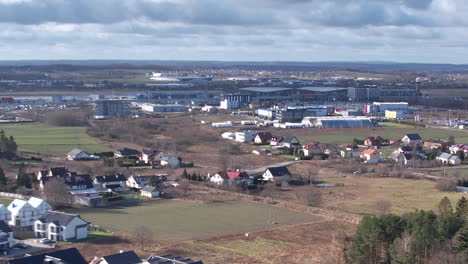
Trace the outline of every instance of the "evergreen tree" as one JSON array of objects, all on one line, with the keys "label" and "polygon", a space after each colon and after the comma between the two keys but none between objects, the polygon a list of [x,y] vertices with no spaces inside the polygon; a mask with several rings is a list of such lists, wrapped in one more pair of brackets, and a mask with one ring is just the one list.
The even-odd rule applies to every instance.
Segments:
[{"label": "evergreen tree", "polygon": [[8,140],[7,147],[7,151],[9,152],[16,153],[17,151],[18,146],[17,145],[13,137],[14,136],[10,136]]},{"label": "evergreen tree", "polygon": [[6,185],[7,183],[7,179],[2,168],[0,166],[0,185]]},{"label": "evergreen tree", "polygon": [[442,240],[450,240],[461,227],[463,223],[460,218],[457,217],[453,211],[450,200],[446,197],[444,197],[439,204],[438,228],[439,233]]},{"label": "evergreen tree", "polygon": [[458,251],[464,254],[467,259],[468,259],[468,225],[465,225],[465,226],[461,231],[457,239],[457,247]]},{"label": "evergreen tree", "polygon": [[1,130],[0,133],[0,152],[4,152],[8,151],[8,139],[5,134],[3,130]]},{"label": "evergreen tree", "polygon": [[457,203],[456,208],[455,215],[466,221],[468,221],[468,200],[463,196]]},{"label": "evergreen tree", "polygon": [[182,178],[187,179],[188,178],[188,174],[186,170],[185,168],[181,176]]},{"label": "evergreen tree", "polygon": [[18,187],[19,187],[23,186],[27,188],[31,188],[32,186],[30,177],[27,175],[26,170],[24,163],[21,163],[19,169],[17,177],[17,183]]}]

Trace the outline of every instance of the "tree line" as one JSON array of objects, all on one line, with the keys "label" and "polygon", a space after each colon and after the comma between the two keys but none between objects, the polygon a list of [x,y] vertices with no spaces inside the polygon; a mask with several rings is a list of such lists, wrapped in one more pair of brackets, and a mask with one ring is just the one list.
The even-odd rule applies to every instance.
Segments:
[{"label": "tree line", "polygon": [[0,152],[16,153],[18,148],[18,147],[13,136],[10,136],[8,137],[3,130],[0,130]]},{"label": "tree line", "polygon": [[376,216],[365,216],[357,228],[356,233],[352,240],[352,245],[348,253],[350,263],[359,264],[422,264],[441,263],[436,258],[444,259],[444,263],[468,263],[468,200],[463,196],[457,203],[454,210],[449,199],[445,196],[438,205],[438,215],[432,211],[421,210],[399,216],[392,214],[387,214]]}]

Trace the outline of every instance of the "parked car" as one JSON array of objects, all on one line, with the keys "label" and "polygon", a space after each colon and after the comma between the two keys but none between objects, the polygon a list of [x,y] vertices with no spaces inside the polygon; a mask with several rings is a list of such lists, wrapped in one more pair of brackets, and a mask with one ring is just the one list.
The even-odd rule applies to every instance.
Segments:
[{"label": "parked car", "polygon": [[26,249],[29,248],[29,245],[25,244],[21,242],[17,242],[19,243],[16,243],[15,247],[22,249]]},{"label": "parked car", "polygon": [[42,244],[48,244],[52,242],[50,239],[46,238],[43,238],[38,241]]}]

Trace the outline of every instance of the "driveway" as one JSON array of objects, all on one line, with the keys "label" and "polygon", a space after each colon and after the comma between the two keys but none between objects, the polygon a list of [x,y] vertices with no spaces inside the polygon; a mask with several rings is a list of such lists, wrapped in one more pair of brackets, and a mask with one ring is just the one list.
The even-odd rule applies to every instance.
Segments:
[{"label": "driveway", "polygon": [[30,247],[26,249],[16,248],[11,248],[8,255],[2,255],[0,256],[0,260],[7,260],[13,258],[22,257],[26,254],[34,254],[39,253],[46,250],[55,247],[51,244],[47,245],[38,243],[34,241],[38,239],[34,239],[16,240],[15,238],[15,243],[20,242],[30,246]]}]

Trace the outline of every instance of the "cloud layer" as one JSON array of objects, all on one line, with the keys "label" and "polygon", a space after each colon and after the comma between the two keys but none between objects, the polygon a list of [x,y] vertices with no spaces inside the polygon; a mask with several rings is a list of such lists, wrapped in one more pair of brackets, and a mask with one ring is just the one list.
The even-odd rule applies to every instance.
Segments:
[{"label": "cloud layer", "polygon": [[0,0],[0,59],[168,59],[189,60],[292,60],[309,61],[378,60],[430,62],[468,63],[467,38],[463,37],[468,31],[468,2],[460,0],[255,0],[39,0]]}]

